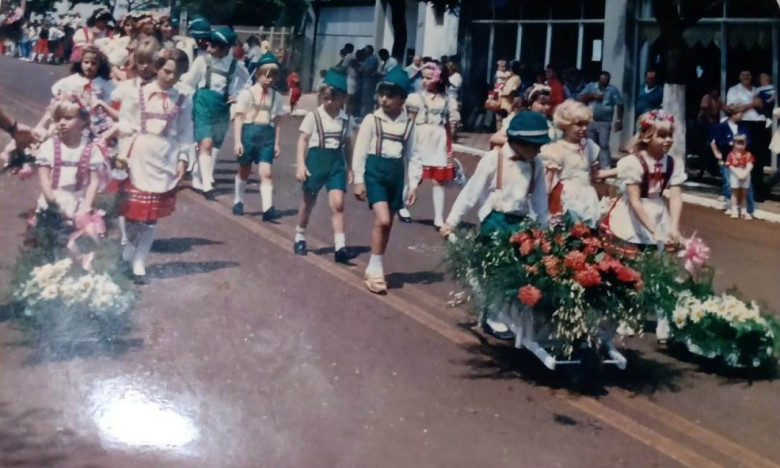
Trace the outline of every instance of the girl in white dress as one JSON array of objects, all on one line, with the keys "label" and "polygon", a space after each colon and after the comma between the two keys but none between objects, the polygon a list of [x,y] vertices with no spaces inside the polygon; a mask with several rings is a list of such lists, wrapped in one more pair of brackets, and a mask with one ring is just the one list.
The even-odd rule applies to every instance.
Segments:
[{"label": "girl in white dress", "polygon": [[188,60],[185,53],[179,50],[162,50],[155,60],[155,67],[158,71],[157,80],[139,88],[137,95],[132,95],[123,101],[120,111],[119,127],[122,138],[120,145],[120,158],[126,159],[130,177],[124,186],[124,199],[119,213],[127,219],[129,240],[123,253],[123,259],[132,262],[132,272],[137,281],[143,282],[146,274],[145,262],[153,244],[157,221],[172,214],[175,208],[177,186],[186,171],[190,148],[193,143],[192,100],[190,96],[179,91],[174,86],[187,68]]},{"label": "girl in white dress", "polygon": [[73,221],[76,217],[90,212],[98,189],[99,182],[98,171],[103,162],[102,154],[85,133],[89,120],[88,109],[74,96],[68,97],[62,96],[52,105],[51,114],[54,120],[55,136],[41,144],[36,161],[42,194],[37,202],[37,212],[56,207],[64,219]]},{"label": "girl in white dress", "polygon": [[549,207],[551,217],[559,217],[568,212],[575,220],[580,221],[595,229],[600,218],[599,198],[590,180],[599,177],[598,160],[599,146],[587,137],[588,124],[592,119],[592,112],[582,103],[572,100],[566,100],[557,107],[553,116],[554,123],[563,133],[563,138],[542,148],[541,153],[546,169],[546,180],[549,193]]},{"label": "girl in white dress", "polygon": [[[668,154],[673,142],[674,118],[663,111],[652,111],[641,116],[638,121],[639,129],[633,144],[633,153],[621,159],[617,166],[618,177],[625,186],[625,191],[607,215],[602,226],[608,233],[621,240],[635,245],[641,248],[668,243],[680,243],[684,241],[679,230],[682,207],[682,185],[686,179],[684,165]],[[668,198],[664,198],[664,192],[668,188]]]},{"label": "girl in white dress", "polygon": [[[423,92],[410,94],[406,102],[406,108],[415,121],[415,143],[413,147],[416,154],[412,157],[423,162],[423,179],[429,179],[432,184],[434,215],[433,223],[438,231],[444,222],[445,188],[446,183],[454,179],[455,172],[453,162],[450,116],[452,111],[457,111],[457,102],[452,95],[447,93],[447,69],[437,62],[428,62],[422,69]],[[411,215],[407,208],[399,210],[399,218],[404,222],[411,222]]]}]

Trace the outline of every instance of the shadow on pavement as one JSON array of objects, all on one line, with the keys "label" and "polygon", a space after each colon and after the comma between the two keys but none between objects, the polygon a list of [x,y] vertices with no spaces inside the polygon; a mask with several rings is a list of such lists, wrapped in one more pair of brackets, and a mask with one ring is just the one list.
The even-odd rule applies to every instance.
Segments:
[{"label": "shadow on pavement", "polygon": [[445,278],[444,273],[437,271],[419,271],[421,272],[403,273],[391,273],[386,276],[386,279],[389,289],[398,289],[402,288],[404,284],[432,284],[442,282]]},{"label": "shadow on pavement", "polygon": [[741,384],[748,383],[749,385],[757,381],[771,381],[777,379],[780,373],[776,364],[766,363],[759,367],[753,368],[728,366],[722,359],[711,359],[696,355],[689,352],[686,347],[680,344],[673,344],[661,352],[680,361],[695,365],[698,371],[703,373],[717,376],[722,378],[728,383]]},{"label": "shadow on pavement", "polygon": [[192,275],[212,272],[218,270],[229,268],[234,268],[240,265],[238,262],[222,261],[202,262],[181,262],[179,261],[153,265],[147,268],[147,274],[149,278],[156,279],[169,279]]},{"label": "shadow on pavement", "polygon": [[594,376],[577,376],[578,366],[560,366],[553,371],[546,368],[536,356],[524,349],[515,349],[510,343],[504,344],[487,337],[474,329],[475,322],[460,323],[460,327],[471,333],[480,340],[480,344],[465,348],[472,356],[461,363],[469,366],[473,372],[461,376],[466,379],[477,380],[485,379],[502,380],[519,379],[532,384],[553,389],[564,389],[586,394],[599,395],[607,394],[610,387],[615,387],[643,394],[650,394],[660,391],[680,391],[680,382],[683,376],[683,371],[672,364],[666,364],[645,358],[641,351],[622,348],[621,351],[629,361],[626,369],[621,371],[611,366],[603,366],[600,375]]},{"label": "shadow on pavement", "polygon": [[193,247],[200,246],[221,245],[223,242],[200,238],[190,237],[186,237],[182,238],[172,238],[155,240],[152,251],[156,253],[173,254],[181,254],[190,251]]}]

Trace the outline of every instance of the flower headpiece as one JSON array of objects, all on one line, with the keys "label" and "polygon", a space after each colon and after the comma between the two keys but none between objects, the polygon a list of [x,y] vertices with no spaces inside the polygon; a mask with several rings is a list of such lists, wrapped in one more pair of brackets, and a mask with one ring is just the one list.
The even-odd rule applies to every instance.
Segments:
[{"label": "flower headpiece", "polygon": [[660,122],[668,122],[674,125],[675,121],[674,116],[662,110],[653,110],[641,115],[639,123],[642,131],[645,131],[652,127],[655,123]]},{"label": "flower headpiece", "polygon": [[429,62],[423,66],[423,70],[428,69],[433,71],[433,80],[437,83],[441,81],[441,76],[442,72],[440,67],[438,66],[433,62]]},{"label": "flower headpiece", "polygon": [[551,94],[551,88],[544,84],[535,83],[529,88],[525,91],[524,95],[524,99],[526,103],[530,103],[534,101],[536,97],[540,94]]},{"label": "flower headpiece", "polygon": [[54,99],[54,104],[61,103],[66,103],[77,104],[79,113],[85,114],[89,114],[90,108],[86,103],[82,97],[77,94],[67,93],[59,93]]}]

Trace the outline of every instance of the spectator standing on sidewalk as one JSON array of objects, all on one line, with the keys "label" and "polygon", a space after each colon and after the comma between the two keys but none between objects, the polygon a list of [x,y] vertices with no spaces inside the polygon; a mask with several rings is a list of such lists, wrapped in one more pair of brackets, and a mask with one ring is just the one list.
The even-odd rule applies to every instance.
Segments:
[{"label": "spectator standing on sidewalk", "polygon": [[373,112],[375,99],[374,98],[379,69],[379,58],[375,55],[373,46],[367,45],[364,49],[365,56],[360,70],[363,81],[362,86],[361,111],[360,113],[361,117],[369,114]]},{"label": "spectator standing on sidewalk", "polygon": [[[728,106],[724,111],[728,118],[714,127],[710,143],[711,149],[720,167],[722,182],[722,188],[721,197],[725,204],[725,210],[728,215],[732,209],[737,209],[732,204],[732,193],[730,181],[731,174],[729,168],[726,164],[728,155],[732,152],[734,145],[734,140],[737,135],[743,135],[746,139],[747,146],[751,144],[751,137],[750,130],[747,125],[743,122],[743,113],[739,111],[736,106]],[[746,195],[747,213],[752,216],[754,212],[754,194],[752,185],[748,185]]]},{"label": "spectator standing on sidewalk", "polygon": [[422,57],[418,55],[415,55],[412,60],[412,63],[408,66],[405,69],[411,81],[411,87],[414,92],[418,92],[422,90],[422,77],[421,73],[422,67]]},{"label": "spectator standing on sidewalk", "polygon": [[378,53],[381,64],[379,71],[379,75],[384,76],[395,67],[400,66],[398,62],[395,58],[390,55],[388,49],[381,49]]},{"label": "spectator standing on sidewalk", "polygon": [[648,70],[645,75],[645,85],[640,89],[637,101],[636,110],[636,115],[641,115],[653,110],[661,109],[663,100],[663,88],[657,84],[656,72],[653,70]]},{"label": "spectator standing on sidewalk", "polygon": [[734,106],[737,111],[743,112],[743,121],[749,130],[752,141],[748,148],[755,158],[755,163],[753,167],[751,176],[754,192],[754,198],[756,202],[763,202],[766,197],[766,192],[763,177],[764,168],[769,159],[770,128],[764,115],[760,113],[764,105],[759,95],[759,91],[753,84],[751,71],[743,70],[739,76],[739,82],[728,90],[726,98],[727,105]]},{"label": "spectator standing on sidewalk", "polygon": [[546,68],[546,85],[550,88],[551,92],[550,99],[551,113],[554,113],[555,108],[560,104],[563,103],[566,98],[563,83],[560,81],[557,69],[550,63]]},{"label": "spectator standing on sidewalk", "polygon": [[[600,146],[599,163],[599,169],[607,169],[611,167],[612,161],[610,150],[610,138],[612,130],[619,133],[622,129],[623,109],[622,97],[618,89],[610,84],[611,74],[606,71],[602,71],[598,81],[588,84],[578,97],[580,101],[590,106],[593,113],[593,120],[590,124],[587,136]],[[615,110],[617,110],[617,118],[613,121],[615,117]]]}]

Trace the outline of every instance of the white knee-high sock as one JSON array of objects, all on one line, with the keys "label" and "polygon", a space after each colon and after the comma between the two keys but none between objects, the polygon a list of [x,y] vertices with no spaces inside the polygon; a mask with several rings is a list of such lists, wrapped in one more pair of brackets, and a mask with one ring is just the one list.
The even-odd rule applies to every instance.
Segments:
[{"label": "white knee-high sock", "polygon": [[121,235],[121,242],[122,244],[126,244],[129,242],[127,230],[126,219],[124,216],[119,216],[118,219],[118,225]]},{"label": "white knee-high sock", "polygon": [[151,225],[141,224],[139,227],[139,231],[137,244],[133,261],[133,275],[142,276],[146,274],[145,263],[151,250],[156,231],[156,225]]},{"label": "white knee-high sock", "polygon": [[270,182],[261,182],[260,186],[260,190],[262,201],[262,207],[264,212],[273,207],[273,184]]},{"label": "white knee-high sock", "polygon": [[213,190],[213,158],[212,154],[205,153],[201,152],[198,156],[199,167],[199,171],[201,182],[201,190],[208,191]]},{"label": "white knee-high sock", "polygon": [[306,228],[304,228],[300,226],[296,226],[295,231],[295,236],[294,240],[296,243],[301,241],[305,241],[306,239]]},{"label": "white knee-high sock", "polygon": [[247,187],[247,181],[242,179],[236,174],[235,181],[235,187],[234,204],[239,203],[243,203],[244,199],[244,195]]},{"label": "white knee-high sock", "polygon": [[337,233],[335,234],[334,235],[334,247],[336,251],[346,247],[346,244],[345,233]]},{"label": "white knee-high sock", "polygon": [[441,226],[443,222],[445,199],[445,192],[444,187],[434,185],[432,188],[432,193],[434,213],[434,224],[437,226]]}]

